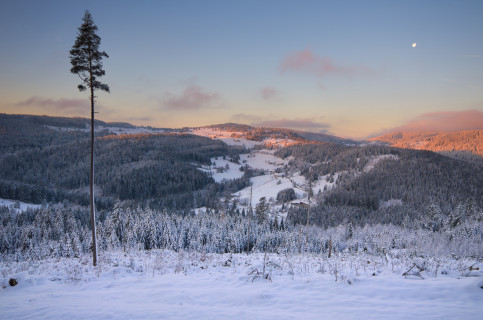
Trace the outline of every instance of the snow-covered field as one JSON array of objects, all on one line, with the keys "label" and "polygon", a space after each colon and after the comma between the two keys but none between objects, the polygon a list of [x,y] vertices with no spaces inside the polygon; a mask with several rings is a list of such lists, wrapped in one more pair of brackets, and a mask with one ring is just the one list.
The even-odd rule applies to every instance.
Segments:
[{"label": "snow-covered field", "polygon": [[[227,158],[217,157],[211,159],[212,166],[199,168],[203,171],[210,173],[216,182],[221,182],[226,180],[242,178],[244,172],[239,169],[246,165],[252,169],[263,170],[265,174],[251,178],[251,187],[247,187],[231,195],[238,200],[240,208],[248,208],[251,194],[252,200],[252,205],[256,205],[263,196],[269,201],[272,201],[272,207],[276,210],[280,209],[282,205],[273,203],[277,196],[278,192],[288,188],[294,188],[297,199],[292,202],[307,202],[308,183],[305,177],[298,172],[293,172],[288,175],[281,173],[275,171],[282,168],[290,162],[291,158],[284,159],[274,156],[274,150],[264,150],[254,150],[247,154],[241,154],[239,163],[234,163]],[[318,177],[320,178],[312,183],[312,189],[315,194],[322,192],[333,187],[339,175],[337,172],[333,177],[332,182],[329,182],[329,175]]]},{"label": "snow-covered field", "polygon": [[260,150],[258,151],[254,151],[249,154],[244,154],[240,155],[240,161],[243,163],[247,163],[251,168],[265,170],[269,171],[273,171],[287,164],[289,160],[285,159],[285,160],[277,157],[273,155],[274,151],[264,150]]},{"label": "snow-covered field", "polygon": [[203,128],[191,129],[189,133],[200,136],[207,137],[213,139],[218,139],[222,141],[228,145],[239,146],[246,147],[244,148],[251,149],[255,147],[253,146],[259,145],[264,143],[257,141],[249,140],[241,138],[235,138],[231,136],[234,134],[241,134],[241,132],[235,132],[218,130],[211,128],[205,127],[201,127]]},{"label": "snow-covered field", "polygon": [[212,165],[208,168],[202,168],[203,171],[211,173],[213,178],[217,182],[221,182],[224,180],[238,179],[243,176],[244,172],[240,171],[240,167],[242,167],[242,165],[235,163],[221,157],[217,157],[215,158],[211,158]]},{"label": "snow-covered field", "polygon": [[244,135],[244,132],[225,131],[214,128],[204,127],[200,127],[202,128],[190,129],[189,133],[196,135],[207,137],[212,139],[216,139],[220,140],[229,145],[236,146],[240,146],[244,147],[248,149],[252,149],[258,145],[262,145],[269,146],[275,148],[279,148],[288,146],[292,145],[297,142],[291,139],[275,138],[266,138],[261,141],[256,141],[243,138],[238,138]]},{"label": "snow-covered field", "polygon": [[26,210],[29,208],[36,209],[41,207],[41,205],[28,203],[23,203],[25,202],[11,200],[5,199],[0,198],[0,206],[4,206],[12,208],[14,208],[19,212],[21,212]]},{"label": "snow-covered field", "polygon": [[[1,279],[0,306],[2,319],[292,319],[480,319],[483,312],[483,264],[468,260],[427,261],[427,271],[406,277],[401,275],[410,268],[413,261],[386,256],[376,257],[362,254],[342,255],[330,258],[312,255],[242,254],[206,254],[155,250],[125,254],[118,252],[101,252],[98,267],[92,267],[89,255],[74,259],[51,259],[42,261],[0,262]],[[8,284],[10,278],[18,279],[18,285],[13,287]],[[469,265],[481,270],[468,271]]]}]

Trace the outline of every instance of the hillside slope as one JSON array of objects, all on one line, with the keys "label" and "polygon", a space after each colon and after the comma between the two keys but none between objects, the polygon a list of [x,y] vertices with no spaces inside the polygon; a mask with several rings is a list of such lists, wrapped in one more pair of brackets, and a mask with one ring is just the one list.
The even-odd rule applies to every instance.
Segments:
[{"label": "hillside slope", "polygon": [[244,139],[257,142],[268,147],[275,147],[275,148],[292,145],[300,144],[304,144],[310,141],[326,143],[331,143],[343,145],[357,145],[360,143],[354,140],[342,138],[328,134],[302,131],[284,128],[254,127],[242,124],[230,123],[223,124],[220,124],[197,128],[184,128],[194,134],[202,135],[205,131],[210,133],[203,135],[207,136],[218,138],[222,136],[238,139]]},{"label": "hillside slope", "polygon": [[437,152],[470,152],[478,155],[483,156],[483,130],[464,130],[466,131],[444,132],[399,132],[391,133],[370,139],[372,141],[377,141],[389,143],[391,146],[401,148],[423,150],[427,150]]}]

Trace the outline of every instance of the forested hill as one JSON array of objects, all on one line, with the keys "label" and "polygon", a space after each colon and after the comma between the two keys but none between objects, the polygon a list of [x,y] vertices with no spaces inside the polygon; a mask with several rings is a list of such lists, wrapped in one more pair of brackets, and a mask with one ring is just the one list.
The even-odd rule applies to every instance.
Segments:
[{"label": "forested hill", "polygon": [[[5,127],[13,128],[19,125],[23,126],[28,125],[34,128],[40,128],[40,126],[47,126],[63,128],[81,129],[85,129],[90,126],[91,119],[87,118],[75,117],[71,118],[67,117],[56,117],[48,116],[5,114],[0,113],[0,128],[7,128]],[[112,127],[135,128],[132,124],[121,122],[110,123],[95,119],[95,123],[96,127],[100,125],[107,128]]]},{"label": "forested hill", "polygon": [[442,132],[401,132],[391,133],[371,139],[371,141],[378,141],[385,142],[395,147],[422,150],[428,150],[436,152],[451,152],[457,155],[458,153],[467,152],[482,156],[483,156],[483,130],[464,130],[466,131]]},{"label": "forested hill", "polygon": [[[327,175],[331,181],[336,181],[336,187],[319,194],[314,194],[316,204],[312,209],[311,222],[322,225],[337,225],[346,221],[359,224],[387,223],[402,224],[405,220],[434,219],[446,219],[460,206],[483,207],[483,166],[478,163],[458,160],[428,151],[403,149],[381,146],[353,147],[333,145],[308,144],[281,149],[275,153],[282,158],[294,157],[293,163],[301,168],[303,175],[315,184],[319,178]],[[304,224],[307,214],[304,208],[299,213],[293,211],[290,218]]]},{"label": "forested hill", "polygon": [[[112,135],[110,130],[97,130],[95,147],[95,183],[101,248],[117,248],[142,245],[147,249],[157,248],[211,250],[215,252],[235,252],[255,250],[281,252],[289,247],[292,252],[331,250],[320,242],[323,236],[327,238],[326,228],[336,227],[343,241],[350,241],[360,229],[371,236],[351,243],[375,250],[372,238],[378,236],[379,225],[392,225],[421,234],[445,234],[449,253],[480,252],[483,197],[483,164],[455,159],[429,151],[397,148],[379,145],[360,146],[306,141],[276,150],[250,150],[226,144],[220,140],[186,133],[147,133]],[[47,119],[48,123],[24,116],[3,116],[0,131],[3,136],[0,157],[0,198],[45,205],[19,214],[15,207],[0,207],[0,253],[13,253],[32,248],[45,248],[45,255],[52,254],[51,243],[66,249],[67,241],[86,253],[89,249],[88,225],[90,130],[58,130],[68,127],[64,120]],[[406,247],[414,241],[403,234],[399,236],[390,234],[381,249]],[[347,247],[335,238],[330,238],[338,253]],[[310,235],[301,237],[301,227],[309,225]],[[466,250],[459,243],[467,244],[477,249]]]},{"label": "forested hill", "polygon": [[[5,153],[12,152],[26,148],[41,148],[48,145],[57,145],[66,143],[72,141],[90,137],[90,119],[77,117],[73,118],[30,115],[13,115],[0,113],[0,152]],[[157,129],[149,127],[136,127],[132,124],[121,122],[110,123],[99,120],[95,120],[95,133],[96,137],[113,134],[132,133],[154,133],[176,131],[169,129]]]},{"label": "forested hill", "polygon": [[257,141],[261,141],[268,138],[289,139],[303,144],[310,141],[331,143],[349,145],[357,145],[359,142],[349,139],[340,138],[329,134],[309,132],[297,130],[282,128],[252,127],[248,125],[232,123],[227,123],[221,124],[207,126],[207,128],[223,131],[233,132],[233,137],[247,139]]},{"label": "forested hill", "polygon": [[[229,156],[235,158],[245,149],[228,146],[220,141],[188,134],[153,134],[109,135],[109,130],[96,132],[95,156],[96,160],[95,169],[96,200],[99,208],[110,208],[117,199],[131,201],[154,201],[153,206],[181,209],[207,205],[213,206],[216,200],[225,190],[236,191],[239,187],[243,187],[246,180],[234,181],[224,185],[216,184],[209,174],[199,169],[200,165],[211,165],[210,158],[218,156]],[[58,130],[57,127],[82,126],[84,120],[27,116],[15,116],[1,115],[0,122],[0,198],[16,200],[31,203],[53,203],[65,201],[81,205],[88,205],[88,199],[90,138],[87,130]],[[240,182],[241,186],[233,186]]]},{"label": "forested hill", "polygon": [[[470,203],[483,208],[483,165],[479,162],[458,160],[428,151],[396,148],[378,145],[362,146],[307,141],[289,130],[256,128],[232,124],[214,127],[221,130],[258,137],[273,135],[290,139],[300,139],[302,143],[280,149],[273,154],[285,160],[283,167],[268,169],[267,163],[255,163],[252,169],[245,162],[255,154],[243,156],[245,160],[240,162],[240,155],[250,152],[242,147],[227,145],[222,140],[182,133],[148,133],[112,135],[113,124],[99,122],[101,127],[107,126],[108,130],[97,130],[95,150],[96,163],[95,168],[96,200],[98,208],[110,210],[118,199],[135,205],[148,205],[154,208],[186,211],[202,207],[217,209],[231,207],[230,211],[243,210],[232,198],[234,193],[248,187],[254,180],[249,179],[255,175],[264,175],[266,179],[288,179],[299,192],[299,202],[309,181],[322,185],[320,194],[313,195],[313,223],[334,225],[348,220],[360,223],[390,223],[401,224],[404,219],[417,219],[429,209],[447,215],[463,203]],[[89,130],[85,129],[85,119],[79,119],[0,115],[0,198],[33,203],[68,203],[86,206],[89,202]],[[271,196],[266,198],[274,212],[285,204]],[[232,173],[225,179],[214,180],[212,174],[225,170]],[[214,157],[223,158],[223,167],[214,167]],[[297,222],[295,210],[288,217]],[[302,213],[299,223],[305,221],[306,213]],[[124,130],[138,129],[124,124]],[[260,196],[252,201],[255,206]]]}]

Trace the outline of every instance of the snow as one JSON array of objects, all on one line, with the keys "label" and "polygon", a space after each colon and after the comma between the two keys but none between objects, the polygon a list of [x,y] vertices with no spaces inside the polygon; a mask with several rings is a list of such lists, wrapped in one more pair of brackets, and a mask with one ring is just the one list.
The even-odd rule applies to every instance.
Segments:
[{"label": "snow", "polygon": [[[242,254],[205,254],[156,250],[152,251],[127,253],[117,252],[101,252],[98,267],[92,267],[88,255],[75,259],[50,259],[42,261],[0,261],[1,278],[0,303],[3,319],[229,319],[467,319],[480,319],[483,312],[483,271],[473,271],[469,276],[461,276],[457,266],[462,263],[469,265],[471,261],[446,260],[437,275],[425,274],[425,279],[401,276],[410,266],[409,261],[366,255],[343,255],[329,259],[315,255]],[[18,279],[18,286],[12,287],[7,284],[9,278]]]},{"label": "snow", "polygon": [[324,190],[327,186],[327,190],[329,190],[334,187],[338,178],[340,174],[341,173],[335,173],[333,178],[333,182],[329,182],[329,179],[330,175],[328,174],[321,177],[316,181],[312,181],[312,189],[314,194],[316,194],[319,192],[324,192]]},{"label": "snow", "polygon": [[292,145],[298,142],[292,139],[274,138],[266,138],[261,141],[256,141],[243,138],[238,138],[245,135],[245,132],[231,131],[226,131],[215,128],[203,127],[201,128],[190,129],[188,133],[201,136],[220,140],[229,145],[236,146],[240,146],[244,147],[248,149],[252,149],[258,145],[263,145],[275,148],[280,148]]},{"label": "snow", "polygon": [[127,134],[151,134],[162,133],[165,131],[161,129],[142,127],[126,128],[120,127],[106,127],[98,126],[97,130],[101,131],[103,130],[107,130],[114,134],[118,135]]},{"label": "snow", "polygon": [[[96,132],[100,132],[106,130],[113,134],[117,135],[128,134],[150,134],[163,133],[165,130],[148,127],[115,127],[111,126],[107,127],[100,125],[95,125],[94,130]],[[62,132],[75,131],[90,132],[90,126],[80,129],[81,128],[64,127],[50,126],[46,125],[45,127]]]},{"label": "snow", "polygon": [[363,170],[364,172],[368,172],[374,168],[376,164],[383,160],[399,160],[399,158],[397,155],[385,154],[387,155],[382,155],[371,157],[369,161],[365,166]]},{"label": "snow", "polygon": [[218,139],[222,141],[228,145],[244,147],[248,149],[253,149],[257,145],[263,144],[263,142],[244,139],[242,138],[233,138],[232,135],[236,134],[240,135],[244,133],[238,132],[226,131],[218,130],[213,128],[203,127],[204,128],[190,129],[188,133],[213,139]]},{"label": "snow", "polygon": [[18,212],[22,212],[30,208],[33,209],[37,209],[41,207],[41,205],[28,203],[18,201],[14,200],[2,199],[0,197],[0,206],[6,206],[12,208],[16,208]]},{"label": "snow", "polygon": [[254,151],[249,154],[244,154],[240,155],[240,162],[249,166],[254,169],[259,169],[269,171],[273,171],[286,165],[290,161],[287,159],[282,159],[273,155],[273,151],[263,150]]},{"label": "snow", "polygon": [[[249,208],[250,203],[250,194],[252,198],[252,208],[256,205],[262,197],[271,203],[272,212],[280,212],[283,206],[275,201],[278,193],[283,190],[289,188],[293,188],[297,199],[290,202],[294,204],[304,203],[308,203],[307,195],[308,189],[308,182],[305,177],[301,175],[299,171],[287,173],[277,173],[277,169],[283,169],[293,158],[282,159],[274,155],[275,150],[261,149],[263,150],[254,150],[246,154],[240,154],[240,159],[239,164],[232,162],[228,158],[224,159],[220,157],[210,159],[213,165],[200,168],[200,170],[210,173],[216,182],[223,182],[224,180],[237,179],[242,177],[244,173],[240,168],[246,165],[253,169],[263,170],[265,174],[250,178],[251,186],[245,188],[231,195],[237,200],[237,205],[240,210]],[[332,175],[319,176],[317,180],[312,181],[312,188],[314,196],[331,189],[335,186],[339,176],[345,172],[338,172]],[[387,160],[396,160],[400,159],[396,155],[387,154],[371,157],[363,169],[363,172],[370,172],[380,161]],[[398,199],[392,199],[385,202],[380,202],[382,207],[402,205],[402,200]],[[220,138],[222,134],[228,134],[227,132],[221,131],[216,131],[212,129],[203,128],[197,131],[205,132],[208,136],[214,132],[216,132]],[[205,212],[206,209],[197,208],[195,212]]]},{"label": "snow", "polygon": [[403,203],[402,199],[390,199],[386,201],[381,201],[380,206],[382,207],[386,207],[402,205]]},{"label": "snow", "polygon": [[[283,173],[276,173],[277,169],[281,169],[288,165],[291,158],[282,159],[274,155],[274,150],[254,150],[247,154],[241,154],[239,164],[232,162],[229,158],[224,159],[221,157],[211,158],[212,165],[201,167],[200,170],[210,173],[216,182],[221,182],[226,180],[242,178],[244,172],[239,169],[245,165],[253,169],[263,170],[266,174],[250,178],[251,187],[247,187],[231,195],[238,200],[240,209],[248,208],[250,200],[250,194],[252,194],[252,206],[256,205],[263,196],[269,201],[275,201],[279,191],[289,188],[293,188],[297,198],[294,202],[303,202],[307,200],[302,198],[307,198],[308,183],[305,177],[301,175],[299,171],[291,173],[287,176]],[[329,182],[330,175],[321,176],[318,180],[312,182],[312,189],[315,194],[323,192],[326,187],[330,190],[336,183],[339,173],[333,175],[333,182]],[[272,206],[277,212],[282,206],[281,204],[277,205],[272,202]],[[202,212],[207,210],[199,208],[195,210]],[[228,164],[228,169],[225,168]]]},{"label": "snow", "polygon": [[[294,172],[287,176],[282,173],[276,173],[275,169],[282,168],[291,160],[290,158],[284,159],[279,158],[273,155],[273,151],[263,150],[258,151],[253,151],[249,154],[240,155],[241,162],[247,164],[250,168],[266,170],[267,174],[251,178],[252,190],[252,205],[256,205],[260,198],[264,197],[268,200],[272,199],[276,199],[277,194],[282,190],[289,188],[293,188],[295,192],[297,200],[292,201],[297,203],[307,201],[300,198],[307,198],[308,182],[305,177],[298,172]],[[333,175],[333,182],[329,182],[330,175],[321,176],[318,180],[312,182],[312,189],[315,195],[319,192],[324,192],[325,187],[330,190],[336,183],[339,173]],[[247,187],[233,194],[233,196],[238,198],[242,204],[248,204],[250,197],[250,187]],[[279,209],[277,205],[272,204],[272,207]]]},{"label": "snow", "polygon": [[[289,179],[285,178],[277,178],[277,174],[271,174],[269,175],[265,175],[254,177],[250,179],[252,184],[252,206],[254,206],[259,202],[260,198],[264,197],[268,200],[272,199],[270,198],[276,199],[278,192],[284,189],[288,188],[292,188],[293,186]],[[249,203],[250,195],[250,187],[247,187],[232,195],[241,199],[245,199],[241,202]],[[301,195],[300,190],[297,194]],[[281,184],[277,184],[279,180]]]},{"label": "snow", "polygon": [[[292,157],[282,159],[274,155],[275,150],[261,149],[263,150],[253,150],[249,153],[245,154],[240,154],[240,161],[236,164],[229,159],[215,158],[211,159],[212,165],[208,167],[201,167],[200,170],[210,173],[214,180],[219,183],[228,180],[241,178],[245,172],[239,170],[245,165],[253,169],[263,170],[265,174],[261,176],[254,177],[250,179],[252,187],[247,187],[231,195],[238,200],[240,210],[241,208],[248,208],[251,194],[253,207],[263,197],[272,202],[276,199],[278,192],[287,188],[294,188],[297,200],[296,202],[306,201],[300,199],[307,197],[308,183],[303,175],[301,177],[300,172],[290,173],[289,177],[277,172],[275,170],[284,168],[292,159]],[[260,142],[239,138],[233,138],[234,135],[239,136],[244,134],[240,132],[225,131],[213,128],[204,127],[202,128],[190,129],[189,133],[214,139],[218,139],[230,145],[234,145],[243,146],[249,149],[257,145],[263,144],[274,147],[283,147],[293,144],[295,141],[288,139],[280,139],[270,138]],[[332,176],[333,182],[329,182],[330,176],[326,175],[313,182],[312,187],[314,194],[321,193],[334,187],[340,173],[337,173]],[[366,171],[370,170],[382,159],[398,157],[391,155],[381,155],[383,156],[374,157],[364,169]],[[272,203],[272,207],[277,211],[283,206]],[[197,211],[205,211],[198,207]]]},{"label": "snow", "polygon": [[[223,159],[222,157],[211,158],[212,165],[208,168],[201,168],[201,170],[207,172],[211,173],[214,180],[219,183],[225,180],[239,179],[243,176],[244,172],[239,170],[242,165],[233,162],[227,159]],[[226,168],[228,164],[228,169]]]},{"label": "snow", "polygon": [[273,138],[266,138],[263,140],[263,144],[267,146],[270,146],[274,148],[280,148],[289,146],[293,145],[297,143],[297,141],[291,139]]},{"label": "snow", "polygon": [[[250,192],[252,192],[252,206],[256,205],[260,198],[264,197],[268,200],[272,199],[276,199],[278,192],[285,189],[294,187],[294,177],[286,177],[280,173],[276,173],[275,170],[279,168],[283,168],[288,163],[289,159],[282,159],[273,155],[273,151],[263,150],[253,151],[249,154],[244,154],[240,155],[240,162],[254,169],[264,170],[266,174],[250,178],[251,188],[247,187],[233,194],[233,196],[238,198],[243,203],[249,204]],[[305,190],[301,190],[297,185],[294,189],[297,197],[302,197]]]},{"label": "snow", "polygon": [[[290,158],[284,159],[279,158],[273,155],[274,150],[255,150],[248,154],[241,154],[239,164],[225,160],[220,157],[210,159],[214,164],[209,168],[201,169],[207,172],[211,172],[216,182],[220,182],[232,179],[241,178],[244,172],[240,171],[240,166],[247,165],[254,169],[264,170],[267,174],[251,178],[252,190],[247,187],[233,194],[242,204],[249,205],[250,192],[252,192],[252,205],[258,204],[259,199],[264,197],[268,200],[275,199],[279,191],[288,188],[294,188],[297,199],[295,202],[304,202],[307,196],[308,186],[308,180],[298,172],[291,173],[289,176],[275,172],[277,169],[282,168],[289,163]],[[329,182],[330,175],[321,176],[316,180],[312,182],[312,189],[314,194],[323,193],[325,189],[329,190],[334,187],[338,178],[342,172],[338,172],[333,175],[333,182]],[[363,172],[370,172],[381,160],[398,160],[398,156],[388,154],[372,157],[364,168]],[[395,200],[382,204],[386,206],[394,205],[399,205],[400,201]],[[224,167],[228,164],[229,169],[222,172],[217,172],[216,167]]]},{"label": "snow", "polygon": [[[240,170],[241,167],[247,166],[253,169],[263,170],[267,173],[250,179],[252,186],[252,205],[254,206],[258,203],[260,198],[264,197],[268,200],[272,199],[276,199],[278,192],[284,189],[294,187],[294,180],[299,184],[305,184],[305,178],[297,173],[294,176],[286,177],[282,174],[276,173],[275,170],[284,167],[290,159],[282,159],[273,155],[273,151],[265,150],[255,150],[247,154],[240,154],[239,164],[233,162],[228,158],[217,157],[211,158],[212,166],[204,166],[199,169],[210,174],[216,182],[222,182],[225,180],[237,179],[242,177],[245,172]],[[247,187],[231,195],[240,201],[239,209],[248,208],[250,199],[250,187]],[[298,198],[303,197],[305,192],[301,186],[296,185],[295,192]],[[205,212],[206,208],[197,208],[194,212]]]},{"label": "snow", "polygon": [[[262,151],[253,151],[248,154],[241,154],[239,164],[231,161],[229,158],[224,159],[221,157],[215,157],[210,159],[212,164],[210,167],[202,167],[200,170],[211,173],[216,182],[221,182],[224,180],[237,179],[243,177],[244,172],[239,169],[246,165],[253,169],[258,169],[270,172],[269,176],[273,176],[275,180],[277,176],[273,171],[284,166],[289,161],[276,157],[267,150]],[[228,169],[225,168],[228,164]]]}]

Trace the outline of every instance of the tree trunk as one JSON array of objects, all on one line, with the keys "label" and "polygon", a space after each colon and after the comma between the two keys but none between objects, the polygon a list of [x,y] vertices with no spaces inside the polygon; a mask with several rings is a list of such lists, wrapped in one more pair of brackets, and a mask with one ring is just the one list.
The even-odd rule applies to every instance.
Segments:
[{"label": "tree trunk", "polygon": [[299,230],[298,245],[298,252],[300,255],[301,251],[301,240],[302,226],[303,225],[299,224]]},{"label": "tree trunk", "polygon": [[311,168],[310,166],[309,171],[309,180],[308,197],[308,201],[307,214],[306,223],[306,227],[307,239],[308,237],[309,217],[310,213],[311,198],[310,195],[312,188],[311,181],[312,183]]},{"label": "tree trunk", "polygon": [[89,62],[90,74],[90,79],[91,101],[91,144],[90,167],[90,207],[91,219],[92,239],[93,261],[93,266],[97,266],[97,258],[96,235],[96,228],[94,200],[94,93],[92,73],[91,64],[91,58]]},{"label": "tree trunk", "polygon": [[250,188],[250,206],[248,214],[248,244],[247,253],[251,252],[250,251],[250,242],[251,224],[252,206],[252,185]]}]

